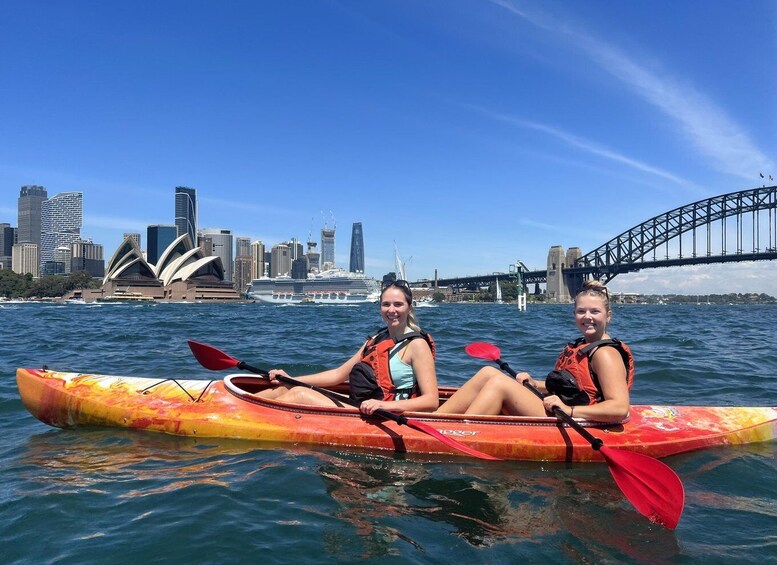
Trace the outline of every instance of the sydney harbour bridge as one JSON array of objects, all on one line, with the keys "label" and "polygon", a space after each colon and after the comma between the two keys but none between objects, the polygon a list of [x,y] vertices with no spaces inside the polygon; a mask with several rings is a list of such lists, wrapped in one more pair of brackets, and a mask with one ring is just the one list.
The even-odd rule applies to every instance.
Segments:
[{"label": "sydney harbour bridge", "polygon": [[625,231],[586,254],[582,254],[578,248],[572,248],[564,255],[554,256],[554,247],[550,250],[547,269],[530,270],[520,262],[510,265],[510,271],[483,275],[417,281],[414,286],[446,286],[458,290],[473,290],[492,283],[497,279],[517,281],[524,289],[531,284],[546,284],[550,295],[552,286],[565,289],[573,296],[586,280],[593,278],[606,283],[619,274],[653,268],[777,259],[777,186],[764,187],[729,193],[684,205],[649,219]]}]

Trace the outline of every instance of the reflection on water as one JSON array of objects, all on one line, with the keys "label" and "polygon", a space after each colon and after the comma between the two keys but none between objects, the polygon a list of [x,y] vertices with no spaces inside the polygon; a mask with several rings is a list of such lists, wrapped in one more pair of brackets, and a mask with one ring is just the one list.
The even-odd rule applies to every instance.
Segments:
[{"label": "reflection on water", "polygon": [[[362,544],[358,558],[365,559],[396,554],[396,541],[402,541],[427,554],[430,550],[423,533],[426,528],[407,528],[407,518],[421,525],[425,521],[444,524],[448,533],[476,548],[524,541],[557,544],[559,538],[565,539],[562,545],[563,551],[577,562],[594,547],[610,557],[614,554],[648,563],[663,563],[676,556],[678,549],[675,534],[648,522],[632,509],[602,466],[592,466],[570,469],[563,465],[542,466],[533,463],[477,464],[424,464],[387,458],[348,455],[320,456],[326,462],[317,469],[326,485],[327,493],[339,504],[336,516],[352,525]],[[336,535],[330,535],[331,556],[342,555],[343,547]],[[444,545],[444,540],[438,539],[434,543]],[[400,530],[395,524],[405,524]],[[647,551],[653,556],[646,560]]]},{"label": "reflection on water", "polygon": [[220,441],[216,444],[204,443],[197,439],[121,430],[79,430],[74,432],[54,431],[30,437],[19,459],[20,465],[29,467],[21,473],[25,479],[51,493],[79,492],[83,489],[102,490],[102,486],[115,482],[129,482],[138,487],[127,491],[123,496],[145,496],[173,491],[194,484],[211,484],[227,488],[236,482],[243,481],[251,476],[237,473],[235,463],[239,463],[243,457],[260,448],[256,443]]}]

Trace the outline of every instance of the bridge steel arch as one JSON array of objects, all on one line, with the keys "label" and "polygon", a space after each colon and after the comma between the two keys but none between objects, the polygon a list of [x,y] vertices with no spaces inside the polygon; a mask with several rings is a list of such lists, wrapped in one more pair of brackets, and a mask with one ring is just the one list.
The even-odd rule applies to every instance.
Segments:
[{"label": "bridge steel arch", "polygon": [[[564,270],[571,294],[580,288],[584,279],[592,277],[607,282],[618,274],[637,271],[647,268],[760,260],[777,259],[777,186],[764,187],[730,193],[687,204],[652,218],[620,234],[577,260],[574,265]],[[732,254],[727,252],[728,235],[726,218],[736,217],[735,231],[736,251]],[[744,248],[744,217],[747,213],[753,216],[750,223],[752,248],[747,253]],[[713,238],[712,227],[715,222],[720,222],[721,254],[712,255]],[[765,210],[768,216],[767,225],[768,235],[761,245],[761,214]],[[697,252],[697,231],[706,227],[703,255]],[[676,238],[679,243],[679,257],[669,258],[669,242]],[[683,254],[683,234],[692,234],[690,256]],[[664,245],[668,248],[663,259],[656,258],[657,250]]]}]

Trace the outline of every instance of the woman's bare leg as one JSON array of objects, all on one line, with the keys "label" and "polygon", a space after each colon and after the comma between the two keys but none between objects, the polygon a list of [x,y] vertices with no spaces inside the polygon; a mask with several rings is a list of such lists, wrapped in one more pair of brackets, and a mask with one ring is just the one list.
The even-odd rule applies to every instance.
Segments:
[{"label": "woman's bare leg", "polygon": [[503,410],[512,415],[531,416],[545,416],[546,414],[542,401],[519,382],[503,374],[499,373],[488,381],[466,410],[465,414],[491,415],[500,414]]},{"label": "woman's bare leg", "polygon": [[273,399],[284,402],[316,406],[337,406],[338,404],[328,397],[311,389],[301,386],[297,386],[289,389],[283,394],[277,396]]},{"label": "woman's bare leg", "polygon": [[255,392],[255,396],[267,399],[271,399],[274,400],[281,396],[285,394],[289,391],[291,387],[285,384],[281,384],[281,385],[270,388],[265,389],[256,393]]},{"label": "woman's bare leg", "polygon": [[498,370],[492,367],[483,367],[461,387],[443,404],[437,410],[438,413],[454,413],[461,414],[466,413],[471,404],[490,380],[503,374]]}]

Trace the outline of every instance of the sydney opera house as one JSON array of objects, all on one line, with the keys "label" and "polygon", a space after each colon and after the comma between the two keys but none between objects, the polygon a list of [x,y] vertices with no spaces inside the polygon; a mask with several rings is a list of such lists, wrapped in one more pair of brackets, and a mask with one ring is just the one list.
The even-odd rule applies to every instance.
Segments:
[{"label": "sydney opera house", "polygon": [[201,247],[194,247],[188,234],[183,234],[173,241],[162,254],[155,265],[148,263],[134,239],[127,237],[117,249],[106,266],[106,274],[103,281],[102,289],[97,291],[97,300],[134,297],[147,300],[151,299],[177,301],[197,301],[210,300],[231,301],[240,299],[239,293],[234,289],[231,283],[224,281],[224,268],[219,256],[205,256]]}]

